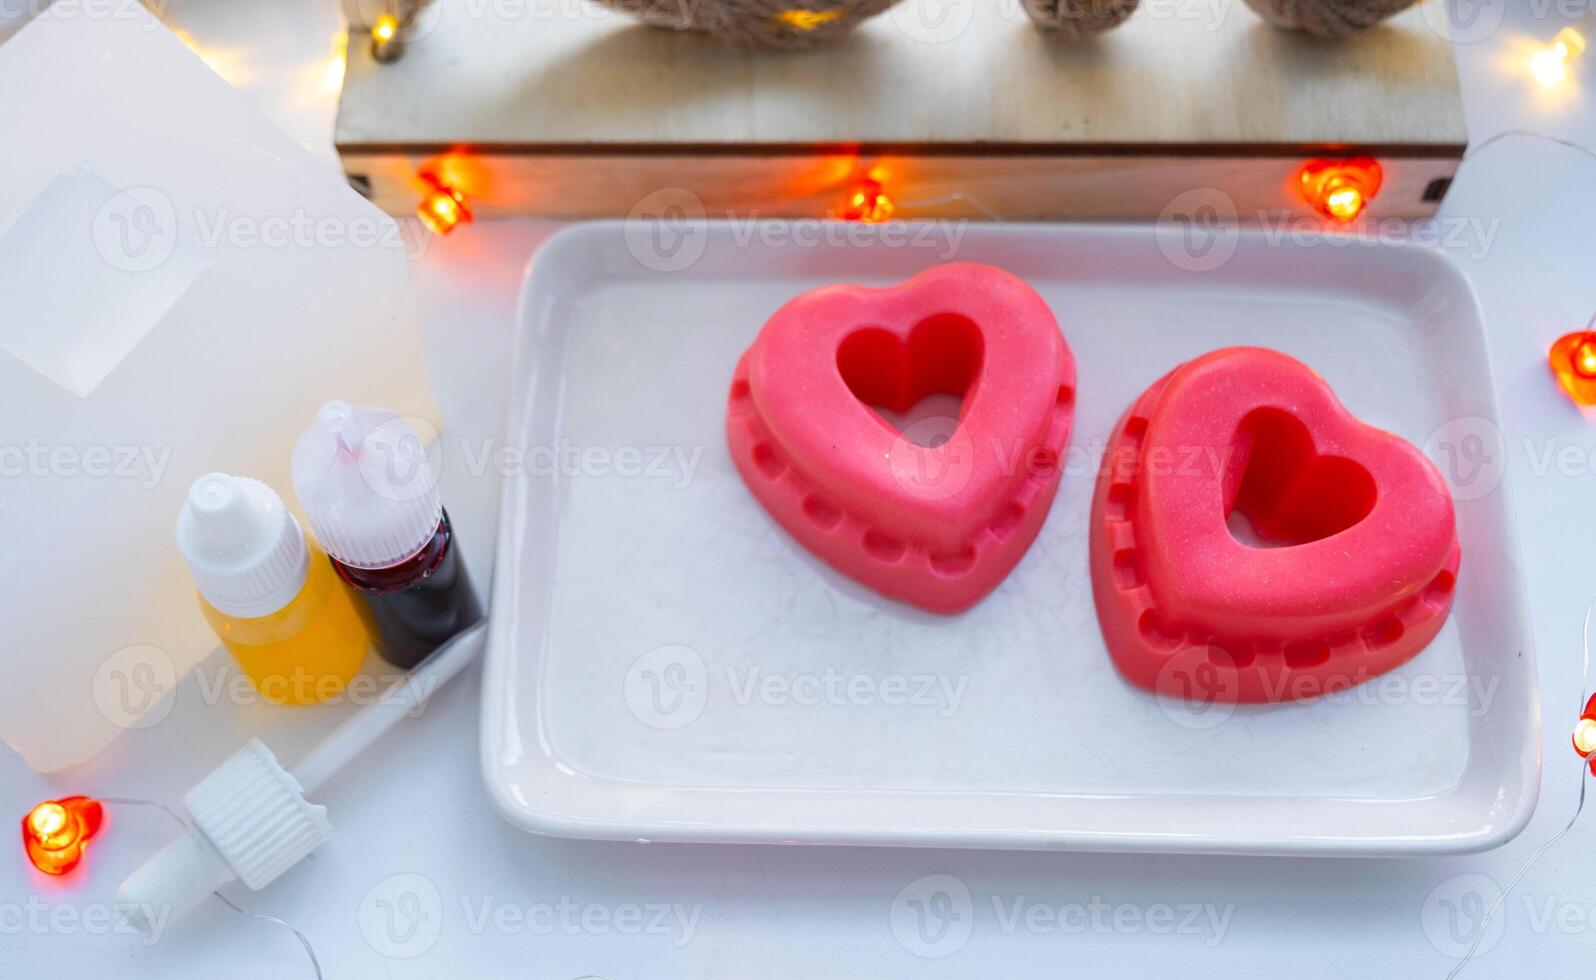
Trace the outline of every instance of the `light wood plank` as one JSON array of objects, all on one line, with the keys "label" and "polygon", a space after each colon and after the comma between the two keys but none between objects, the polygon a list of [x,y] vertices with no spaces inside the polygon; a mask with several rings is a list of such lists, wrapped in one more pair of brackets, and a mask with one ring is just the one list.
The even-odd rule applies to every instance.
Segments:
[{"label": "light wood plank", "polygon": [[[1432,27],[1437,12],[1415,8],[1366,33],[1335,42],[1270,29],[1239,0],[1147,0],[1126,25],[1093,43],[1072,45],[1035,31],[1012,0],[909,0],[838,44],[802,54],[731,50],[704,36],[644,27],[579,0],[433,0],[421,23],[424,32],[395,64],[375,65],[361,44],[354,44],[337,129],[339,144],[691,145],[888,143],[1357,145],[1456,146],[1467,142],[1450,46]],[[969,24],[944,43],[917,41],[914,18],[935,15],[932,4],[969,14]]]}]

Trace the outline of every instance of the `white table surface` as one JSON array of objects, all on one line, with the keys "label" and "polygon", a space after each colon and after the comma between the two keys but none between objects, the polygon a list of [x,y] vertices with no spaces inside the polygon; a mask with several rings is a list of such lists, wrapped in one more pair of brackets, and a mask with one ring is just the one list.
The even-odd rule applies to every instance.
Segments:
[{"label": "white table surface", "polygon": [[[1555,336],[1583,325],[1596,307],[1595,161],[1567,147],[1515,137],[1467,160],[1442,212],[1461,236],[1451,249],[1472,278],[1487,315],[1504,413],[1509,472],[1531,592],[1544,713],[1542,794],[1536,815],[1520,838],[1493,853],[1434,860],[1310,860],[738,846],[626,845],[537,838],[512,829],[490,810],[477,773],[478,671],[472,668],[320,795],[338,831],[332,842],[265,892],[228,891],[244,907],[291,921],[310,938],[328,977],[748,977],[1185,976],[1444,976],[1455,963],[1448,916],[1476,914],[1481,875],[1503,885],[1572,814],[1582,779],[1567,742],[1580,694],[1579,622],[1595,588],[1596,421],[1583,418],[1551,383],[1543,353]],[[214,900],[151,945],[107,929],[104,913],[119,880],[172,835],[171,819],[145,808],[116,807],[86,866],[66,881],[39,884],[13,839],[0,858],[0,977],[311,977],[303,952],[285,929],[239,916]],[[426,309],[429,363],[453,436],[496,439],[508,388],[503,372],[522,266],[554,225],[519,222],[476,225],[433,244],[415,266]],[[164,723],[125,736],[97,761],[65,777],[39,777],[0,749],[0,812],[20,816],[36,801],[74,791],[172,801],[248,736],[259,735],[290,759],[340,717],[336,709],[304,714],[258,705],[207,706],[187,688]],[[216,53],[222,72],[331,165],[332,94],[307,97],[340,19],[330,0],[171,0],[166,16]],[[1586,816],[1511,895],[1467,976],[1575,977],[1596,964],[1596,816]],[[1549,100],[1522,71],[1523,47],[1562,26],[1554,5],[1537,2],[1507,12],[1502,28],[1457,50],[1470,130],[1476,144],[1504,129],[1529,128],[1589,145],[1596,142],[1595,62],[1586,58],[1583,78]],[[483,575],[494,526],[495,484],[446,458],[445,496],[475,569]],[[922,938],[906,927],[908,902],[951,883],[921,876],[950,874],[969,890],[970,904],[948,932]],[[1506,0],[1472,8],[1493,19]]]}]

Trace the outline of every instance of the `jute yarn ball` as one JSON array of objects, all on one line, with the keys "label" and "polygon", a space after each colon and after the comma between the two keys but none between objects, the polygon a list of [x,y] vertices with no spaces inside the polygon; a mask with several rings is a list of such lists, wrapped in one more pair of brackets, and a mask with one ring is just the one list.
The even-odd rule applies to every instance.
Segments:
[{"label": "jute yarn ball", "polygon": [[1137,8],[1139,0],[1024,0],[1024,9],[1035,25],[1046,32],[1053,33],[1070,40],[1086,39],[1105,32],[1124,22]]},{"label": "jute yarn ball", "polygon": [[[867,19],[887,10],[902,0],[594,0],[657,27],[708,32],[736,45],[776,48],[804,48],[846,35]],[[1416,0],[1245,0],[1260,17],[1274,27],[1325,37],[1343,36],[1367,28],[1413,5]],[[1090,39],[1119,25],[1133,14],[1140,0],[1022,0],[1024,12],[1039,29],[1068,40]]]},{"label": "jute yarn ball", "polygon": [[865,20],[892,7],[900,0],[595,0],[604,6],[632,15],[647,24],[674,29],[705,31],[736,45],[782,48],[804,48],[847,34]]},{"label": "jute yarn ball", "polygon": [[1412,6],[1416,0],[1246,0],[1249,6],[1265,21],[1275,27],[1303,32],[1322,37],[1338,37],[1364,30]]}]

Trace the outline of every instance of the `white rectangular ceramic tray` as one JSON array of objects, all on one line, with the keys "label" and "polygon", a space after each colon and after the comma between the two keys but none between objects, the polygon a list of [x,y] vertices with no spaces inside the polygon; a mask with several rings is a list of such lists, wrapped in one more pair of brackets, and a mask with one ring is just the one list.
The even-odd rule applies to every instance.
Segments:
[{"label": "white rectangular ceramic tray", "polygon": [[[1443,255],[1416,247],[1240,234],[1195,249],[1148,226],[897,226],[829,235],[816,227],[614,223],[573,226],[538,252],[523,288],[516,397],[510,424],[484,693],[482,763],[491,798],[511,821],[531,831],[590,838],[1308,854],[1397,854],[1475,850],[1505,842],[1528,821],[1538,786],[1538,714],[1522,580],[1495,446],[1497,410],[1480,312],[1467,282]],[[1194,710],[1130,687],[1112,669],[1097,627],[1086,564],[1087,516],[1097,458],[1112,423],[1135,396],[1172,366],[1208,349],[1237,344],[1271,345],[1319,370],[1356,415],[1425,446],[1453,481],[1464,557],[1454,611],[1438,639],[1405,667],[1344,694],[1310,703]],[[745,489],[724,448],[723,412],[734,363],[771,313],[797,293],[828,282],[892,283],[948,259],[988,262],[1022,276],[1051,304],[1078,362],[1078,412],[1060,491],[1037,541],[1001,587],[966,614],[945,618],[882,599],[819,564],[779,530]]]}]

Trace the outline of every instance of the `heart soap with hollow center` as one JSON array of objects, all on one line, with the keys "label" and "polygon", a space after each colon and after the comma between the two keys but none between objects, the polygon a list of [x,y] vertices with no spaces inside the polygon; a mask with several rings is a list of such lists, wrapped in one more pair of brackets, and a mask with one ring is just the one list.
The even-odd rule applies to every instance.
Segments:
[{"label": "heart soap with hollow center", "polygon": [[1351,416],[1323,380],[1302,363],[1275,351],[1232,347],[1198,357],[1161,378],[1136,401],[1116,426],[1094,496],[1089,550],[1094,597],[1108,649],[1121,674],[1141,687],[1194,700],[1263,703],[1305,699],[1345,688],[1405,663],[1434,638],[1451,608],[1460,555],[1452,502],[1441,476],[1414,445]]},{"label": "heart soap with hollow center", "polygon": [[[884,594],[939,613],[961,612],[998,585],[1023,555],[1040,529],[1055,493],[1074,411],[1074,361],[1046,302],[1021,280],[989,265],[958,263],[936,267],[888,289],[830,285],[798,296],[772,316],[736,367],[728,401],[727,434],[732,458],[747,485],[769,514],[803,546],[839,571]],[[901,413],[933,395],[962,397],[957,420],[924,418],[900,432],[875,410]]]}]

